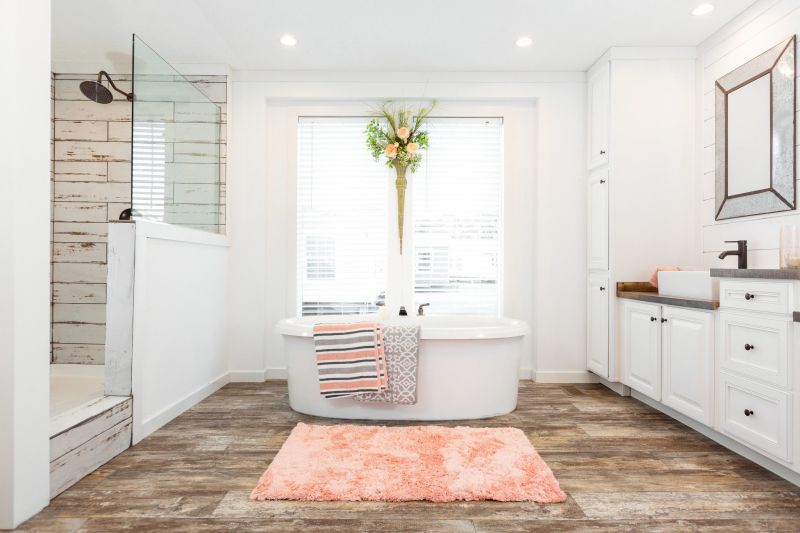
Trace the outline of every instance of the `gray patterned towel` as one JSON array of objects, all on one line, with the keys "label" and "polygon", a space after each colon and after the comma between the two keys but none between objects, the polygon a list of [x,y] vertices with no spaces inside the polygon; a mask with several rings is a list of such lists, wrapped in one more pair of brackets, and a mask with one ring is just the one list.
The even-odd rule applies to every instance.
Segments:
[{"label": "gray patterned towel", "polygon": [[420,330],[420,326],[384,326],[384,345],[388,374],[388,390],[376,393],[366,393],[353,397],[358,401],[386,402],[398,404],[417,404],[417,376]]}]

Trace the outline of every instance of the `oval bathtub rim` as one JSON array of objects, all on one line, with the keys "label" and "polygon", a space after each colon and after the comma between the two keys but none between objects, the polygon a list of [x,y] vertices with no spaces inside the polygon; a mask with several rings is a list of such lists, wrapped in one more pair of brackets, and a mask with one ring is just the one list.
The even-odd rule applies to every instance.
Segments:
[{"label": "oval bathtub rim", "polygon": [[[449,315],[439,315],[431,318],[438,319],[456,319],[496,321],[495,325],[489,324],[482,326],[470,325],[460,326],[433,326],[425,327],[423,322],[420,334],[421,340],[484,340],[523,337],[529,333],[530,329],[527,323],[517,319],[501,317],[484,317]],[[313,322],[304,323],[299,321],[305,319],[319,319],[326,321],[345,323],[359,321],[379,320],[375,315],[326,315],[317,317],[285,318],[277,322],[275,328],[278,333],[285,336],[300,337],[313,337]],[[413,323],[417,321],[417,317],[408,317],[408,323]],[[380,322],[397,323],[393,320],[384,321]]]}]

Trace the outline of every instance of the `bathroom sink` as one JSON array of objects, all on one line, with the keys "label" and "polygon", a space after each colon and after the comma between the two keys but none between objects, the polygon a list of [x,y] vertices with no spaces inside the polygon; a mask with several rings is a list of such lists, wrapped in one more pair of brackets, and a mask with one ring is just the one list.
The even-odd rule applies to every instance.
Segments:
[{"label": "bathroom sink", "polygon": [[665,296],[693,299],[716,300],[719,298],[719,286],[717,278],[711,278],[709,270],[691,269],[676,271],[662,271],[658,273],[658,291],[660,295]]}]

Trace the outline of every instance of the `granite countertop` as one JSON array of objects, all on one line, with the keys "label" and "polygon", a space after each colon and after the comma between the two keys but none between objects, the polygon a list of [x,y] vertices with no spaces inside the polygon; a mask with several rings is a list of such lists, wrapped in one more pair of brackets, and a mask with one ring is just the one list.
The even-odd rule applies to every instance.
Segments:
[{"label": "granite countertop", "polygon": [[616,296],[621,298],[668,305],[704,310],[716,310],[719,306],[719,300],[692,299],[659,295],[656,288],[646,282],[618,282]]},{"label": "granite countertop", "polygon": [[729,269],[711,268],[710,273],[711,277],[730,278],[770,279],[795,280],[800,280],[800,269]]}]

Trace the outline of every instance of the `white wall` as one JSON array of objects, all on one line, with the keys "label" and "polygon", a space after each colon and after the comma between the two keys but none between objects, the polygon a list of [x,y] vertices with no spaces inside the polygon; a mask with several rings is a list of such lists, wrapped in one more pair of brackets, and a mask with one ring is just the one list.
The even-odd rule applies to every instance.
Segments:
[{"label": "white wall", "polygon": [[699,81],[698,94],[701,104],[698,114],[698,138],[703,140],[698,148],[701,166],[698,206],[698,223],[701,231],[703,264],[707,266],[736,267],[736,257],[718,260],[719,251],[735,248],[734,244],[725,244],[725,240],[748,239],[749,257],[749,268],[779,268],[779,238],[780,226],[786,224],[800,224],[800,215],[795,211],[719,221],[714,221],[714,84],[717,79],[794,34],[800,33],[800,0],[760,0],[698,47],[697,77]]},{"label": "white wall", "polygon": [[134,444],[227,383],[228,363],[225,351],[227,298],[226,292],[228,255],[227,240],[225,236],[149,221],[136,221],[135,262],[132,384],[134,398],[133,429]]},{"label": "white wall", "polygon": [[0,528],[12,528],[47,505],[49,491],[49,238],[50,85],[50,0],[13,0],[4,3],[0,26],[0,59],[6,73],[0,88],[3,122],[0,132],[0,179],[6,195],[5,207],[0,210]]},{"label": "white wall", "polygon": [[533,330],[522,366],[525,371],[565,372],[573,379],[585,378],[585,313],[575,311],[585,307],[585,82],[583,74],[419,73],[293,73],[237,72],[233,85],[232,134],[238,142],[230,147],[229,232],[231,247],[229,342],[232,380],[255,380],[283,376],[284,361],[281,337],[273,331],[276,321],[293,314],[294,253],[290,232],[294,229],[292,121],[296,121],[296,107],[362,106],[367,111],[371,103],[390,98],[439,99],[444,106],[515,106],[528,109],[529,133],[510,140],[518,150],[514,180],[506,182],[506,208],[515,215],[506,218],[506,261],[506,314],[529,321]]}]

